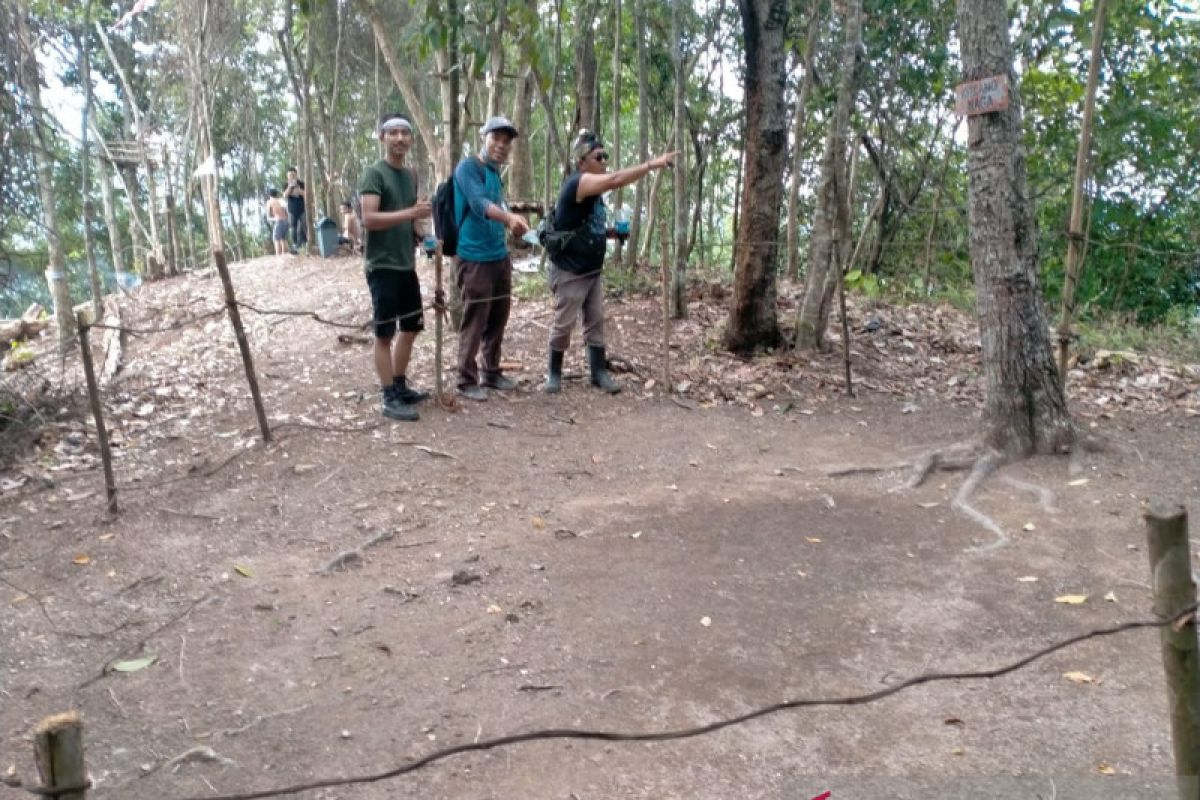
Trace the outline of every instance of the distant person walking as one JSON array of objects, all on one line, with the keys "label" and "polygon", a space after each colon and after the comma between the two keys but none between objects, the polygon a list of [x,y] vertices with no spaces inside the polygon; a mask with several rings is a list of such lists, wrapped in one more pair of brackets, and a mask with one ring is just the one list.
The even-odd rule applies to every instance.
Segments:
[{"label": "distant person walking", "polygon": [[276,189],[269,189],[269,198],[266,205],[266,215],[270,222],[272,231],[272,241],[275,255],[286,255],[288,251],[289,214],[285,205],[281,198],[281,192]]},{"label": "distant person walking", "polygon": [[[508,160],[518,130],[506,117],[491,117],[482,128],[483,146],[481,155],[467,157],[454,170],[456,218],[463,221],[459,227],[458,256],[455,277],[462,303],[462,315],[459,333],[457,393],[469,399],[483,402],[488,396],[485,387],[502,391],[516,388],[516,382],[501,373],[501,346],[511,306],[512,274],[513,269],[507,246],[506,231],[520,237],[529,231],[528,221],[507,209],[499,168]],[[482,359],[482,369],[477,362],[477,356]]]},{"label": "distant person walking", "polygon": [[358,218],[350,202],[344,201],[339,206],[342,222],[342,232],[339,238],[339,245],[349,244],[355,254],[361,251],[361,230]]},{"label": "distant person walking", "polygon": [[360,186],[363,227],[365,231],[364,264],[372,301],[375,330],[373,362],[382,389],[382,414],[390,419],[414,421],[420,417],[415,405],[430,395],[408,386],[406,374],[416,336],[424,328],[421,292],[415,265],[414,221],[431,219],[432,209],[428,199],[418,198],[416,174],[404,164],[414,138],[410,120],[399,114],[388,114],[379,121],[378,136],[385,146],[385,157],[364,170]]},{"label": "distant person walking", "polygon": [[573,233],[560,253],[550,256],[549,283],[554,299],[554,317],[549,337],[549,365],[544,390],[548,393],[560,393],[564,357],[575,321],[581,316],[592,384],[610,394],[621,390],[608,371],[604,331],[603,282],[601,272],[606,254],[606,212],[602,194],[632,184],[654,170],[672,166],[677,152],[666,153],[646,162],[612,173],[608,173],[608,154],[599,136],[584,129],[571,147],[576,169],[563,183],[553,213],[554,229]]},{"label": "distant person walking", "polygon": [[306,203],[306,191],[304,182],[299,179],[296,167],[290,167],[287,171],[287,183],[284,192],[287,202],[287,208],[292,237],[292,244],[297,251],[301,251],[307,244]]}]

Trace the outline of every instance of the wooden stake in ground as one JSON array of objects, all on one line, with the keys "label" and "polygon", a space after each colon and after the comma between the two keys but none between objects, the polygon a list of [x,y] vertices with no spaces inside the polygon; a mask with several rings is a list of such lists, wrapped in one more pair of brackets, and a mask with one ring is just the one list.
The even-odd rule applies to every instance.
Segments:
[{"label": "wooden stake in ground", "polygon": [[[1161,645],[1165,671],[1175,759],[1180,799],[1195,800],[1200,794],[1200,659],[1195,622],[1193,618],[1182,625],[1165,626],[1161,630]],[[1191,554],[1188,535],[1186,510],[1181,506],[1154,499],[1144,515],[1147,531],[1155,614],[1164,619],[1171,619],[1196,603],[1196,589],[1191,572]]]},{"label": "wooden stake in ground", "polygon": [[263,441],[268,442],[273,440],[266,416],[254,366],[252,355],[242,322],[230,274],[226,262],[224,251],[214,247],[212,255],[224,289],[227,312],[240,351]]},{"label": "wooden stake in ground", "polygon": [[107,509],[111,514],[118,510],[117,493],[112,465],[111,451],[103,415],[88,333],[90,325],[96,322],[94,309],[89,308],[77,310],[76,320],[78,324],[80,348],[90,406],[95,423],[105,482],[107,501]]},{"label": "wooden stake in ground", "polygon": [[844,368],[844,376],[845,386],[848,397],[854,397],[850,351],[850,329],[848,323],[845,293],[845,271],[839,269],[837,276],[837,289],[842,332],[842,348]]},{"label": "wooden stake in ground", "polygon": [[83,755],[82,720],[77,712],[71,711],[44,719],[35,729],[35,760],[42,782],[41,793],[64,800],[84,800],[88,784]]},{"label": "wooden stake in ground", "polygon": [[434,257],[435,273],[435,301],[434,305],[435,345],[435,387],[436,395],[439,405],[444,402],[443,385],[443,317],[445,310],[445,306],[443,290],[443,266],[442,243],[439,239]]}]

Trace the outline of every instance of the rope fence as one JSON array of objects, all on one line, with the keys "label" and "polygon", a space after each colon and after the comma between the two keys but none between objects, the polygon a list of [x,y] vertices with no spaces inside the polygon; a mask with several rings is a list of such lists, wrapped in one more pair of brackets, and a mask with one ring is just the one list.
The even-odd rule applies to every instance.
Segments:
[{"label": "rope fence", "polygon": [[[408,775],[460,755],[493,750],[530,742],[555,740],[658,743],[697,738],[784,712],[825,707],[854,707],[872,704],[917,687],[937,683],[994,680],[1014,673],[1054,654],[1092,640],[1116,636],[1138,630],[1161,630],[1164,661],[1169,680],[1168,695],[1173,711],[1173,741],[1181,790],[1195,782],[1194,764],[1200,764],[1200,739],[1191,738],[1186,729],[1200,724],[1200,716],[1194,716],[1197,706],[1197,664],[1177,652],[1181,645],[1196,652],[1195,587],[1187,571],[1187,559],[1183,559],[1183,575],[1168,562],[1177,557],[1179,548],[1189,551],[1185,511],[1159,505],[1146,514],[1157,610],[1165,603],[1188,595],[1191,604],[1152,619],[1129,621],[1067,637],[1003,665],[989,669],[926,672],[873,692],[839,696],[790,699],[699,726],[661,731],[619,731],[576,728],[548,728],[507,735],[442,748],[392,768],[366,774],[321,779],[265,789],[184,797],[178,800],[259,800],[321,789],[376,783]],[[39,797],[83,796],[91,785],[84,777],[82,745],[77,752],[44,770],[39,758],[42,785],[28,785],[12,774],[0,778],[5,784]],[[67,719],[81,742],[83,724],[73,712],[45,721]],[[44,748],[39,731],[37,748]]]}]

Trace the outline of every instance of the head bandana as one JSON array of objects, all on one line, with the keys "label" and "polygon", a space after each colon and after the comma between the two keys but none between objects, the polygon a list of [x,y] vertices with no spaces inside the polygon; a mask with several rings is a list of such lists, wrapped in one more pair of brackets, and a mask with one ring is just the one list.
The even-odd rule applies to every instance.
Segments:
[{"label": "head bandana", "polygon": [[578,135],[572,147],[572,156],[576,162],[581,161],[594,150],[603,148],[604,146],[597,135],[593,132],[588,130],[582,130]]},{"label": "head bandana", "polygon": [[413,129],[411,123],[406,119],[402,117],[393,117],[384,122],[380,127],[380,134],[393,129],[403,129],[407,130],[411,133]]}]

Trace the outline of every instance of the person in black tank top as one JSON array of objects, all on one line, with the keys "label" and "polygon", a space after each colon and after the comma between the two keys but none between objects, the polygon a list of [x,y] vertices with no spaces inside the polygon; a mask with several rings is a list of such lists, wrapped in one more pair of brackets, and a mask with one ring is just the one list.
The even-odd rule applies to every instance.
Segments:
[{"label": "person in black tank top", "polygon": [[641,164],[610,173],[607,167],[608,155],[599,137],[591,131],[582,130],[571,147],[576,169],[563,183],[553,214],[555,229],[575,232],[561,253],[551,256],[549,280],[554,299],[554,318],[550,333],[548,373],[544,389],[548,394],[561,391],[563,360],[575,322],[581,316],[592,384],[609,393],[615,393],[621,390],[608,371],[604,337],[603,285],[601,273],[606,253],[606,214],[602,194],[632,184],[653,170],[671,166],[678,153],[669,152]]}]

